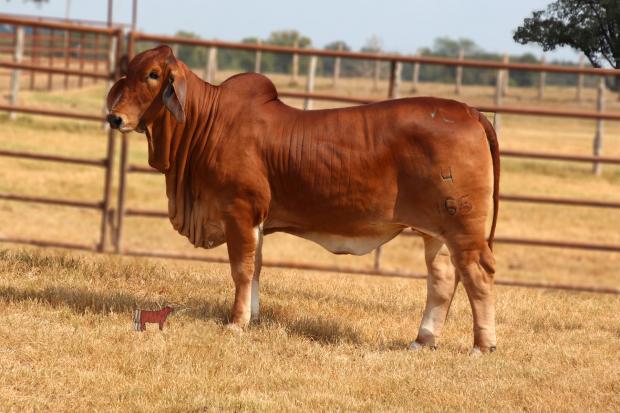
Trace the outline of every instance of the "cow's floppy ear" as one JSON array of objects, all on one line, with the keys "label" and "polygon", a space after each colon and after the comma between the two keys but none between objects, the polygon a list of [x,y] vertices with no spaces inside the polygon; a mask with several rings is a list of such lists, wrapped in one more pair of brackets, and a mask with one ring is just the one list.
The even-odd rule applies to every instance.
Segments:
[{"label": "cow's floppy ear", "polygon": [[186,93],[186,79],[182,68],[178,64],[173,55],[169,59],[168,66],[169,72],[167,82],[164,88],[162,95],[163,102],[165,106],[173,115],[177,121],[182,124],[185,120],[185,114],[184,109]]}]

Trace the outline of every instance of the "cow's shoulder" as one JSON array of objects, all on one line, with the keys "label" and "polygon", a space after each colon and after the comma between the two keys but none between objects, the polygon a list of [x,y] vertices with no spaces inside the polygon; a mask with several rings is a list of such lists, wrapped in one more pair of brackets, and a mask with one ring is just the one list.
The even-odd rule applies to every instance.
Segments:
[{"label": "cow's shoulder", "polygon": [[276,87],[270,79],[263,75],[255,73],[243,73],[232,76],[220,85],[223,92],[236,98],[247,99],[255,102],[258,101],[262,103],[274,100],[278,97]]}]

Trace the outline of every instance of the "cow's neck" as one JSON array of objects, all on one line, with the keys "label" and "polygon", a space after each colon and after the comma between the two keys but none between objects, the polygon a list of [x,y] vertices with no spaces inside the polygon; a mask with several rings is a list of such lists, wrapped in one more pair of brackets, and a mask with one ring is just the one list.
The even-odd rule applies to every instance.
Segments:
[{"label": "cow's neck", "polygon": [[171,114],[167,111],[153,125],[153,142],[167,142],[169,150],[169,167],[165,171],[166,187],[169,217],[173,225],[180,233],[189,237],[191,242],[197,245],[202,244],[203,240],[194,238],[202,231],[196,231],[196,226],[201,225],[200,213],[194,209],[194,199],[198,190],[194,185],[197,181],[191,177],[204,153],[216,113],[219,96],[219,88],[205,82],[189,70],[187,76],[187,90],[184,108],[185,114],[185,122],[181,124],[176,122]]}]

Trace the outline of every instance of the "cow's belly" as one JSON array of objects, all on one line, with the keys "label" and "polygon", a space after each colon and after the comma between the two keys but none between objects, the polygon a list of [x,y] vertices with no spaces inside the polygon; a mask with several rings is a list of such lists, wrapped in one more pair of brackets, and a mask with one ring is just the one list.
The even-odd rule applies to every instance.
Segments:
[{"label": "cow's belly", "polygon": [[363,255],[368,253],[392,239],[403,230],[399,228],[396,232],[392,232],[369,236],[368,235],[360,236],[329,234],[312,232],[298,233],[296,235],[314,242],[320,245],[327,250],[335,254],[344,254]]},{"label": "cow's belly", "polygon": [[265,224],[264,229],[266,233],[277,232],[285,232],[314,242],[320,245],[327,250],[335,254],[344,254],[363,255],[368,253],[397,236],[406,227],[392,223],[388,223],[369,225],[364,226],[361,222],[359,226],[353,225],[351,229],[347,231],[340,231],[339,233],[323,231],[319,231],[311,226],[295,224],[286,221],[269,219]]}]

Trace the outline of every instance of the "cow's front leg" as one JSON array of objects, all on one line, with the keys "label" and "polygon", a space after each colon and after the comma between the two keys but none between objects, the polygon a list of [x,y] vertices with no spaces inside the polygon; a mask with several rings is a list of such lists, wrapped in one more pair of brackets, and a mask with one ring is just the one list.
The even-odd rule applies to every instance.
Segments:
[{"label": "cow's front leg", "polygon": [[226,238],[232,277],[235,284],[235,298],[232,310],[231,327],[245,327],[249,322],[254,309],[253,296],[253,284],[255,284],[255,294],[256,298],[255,309],[258,313],[258,276],[253,283],[256,270],[259,269],[256,259],[258,246],[261,235],[259,229],[253,226],[251,220],[235,219],[230,219],[226,224]]},{"label": "cow's front leg", "polygon": [[259,321],[259,303],[260,299],[259,292],[259,282],[262,265],[262,252],[263,234],[262,225],[255,227],[256,242],[254,271],[252,280],[251,301],[251,321]]}]

